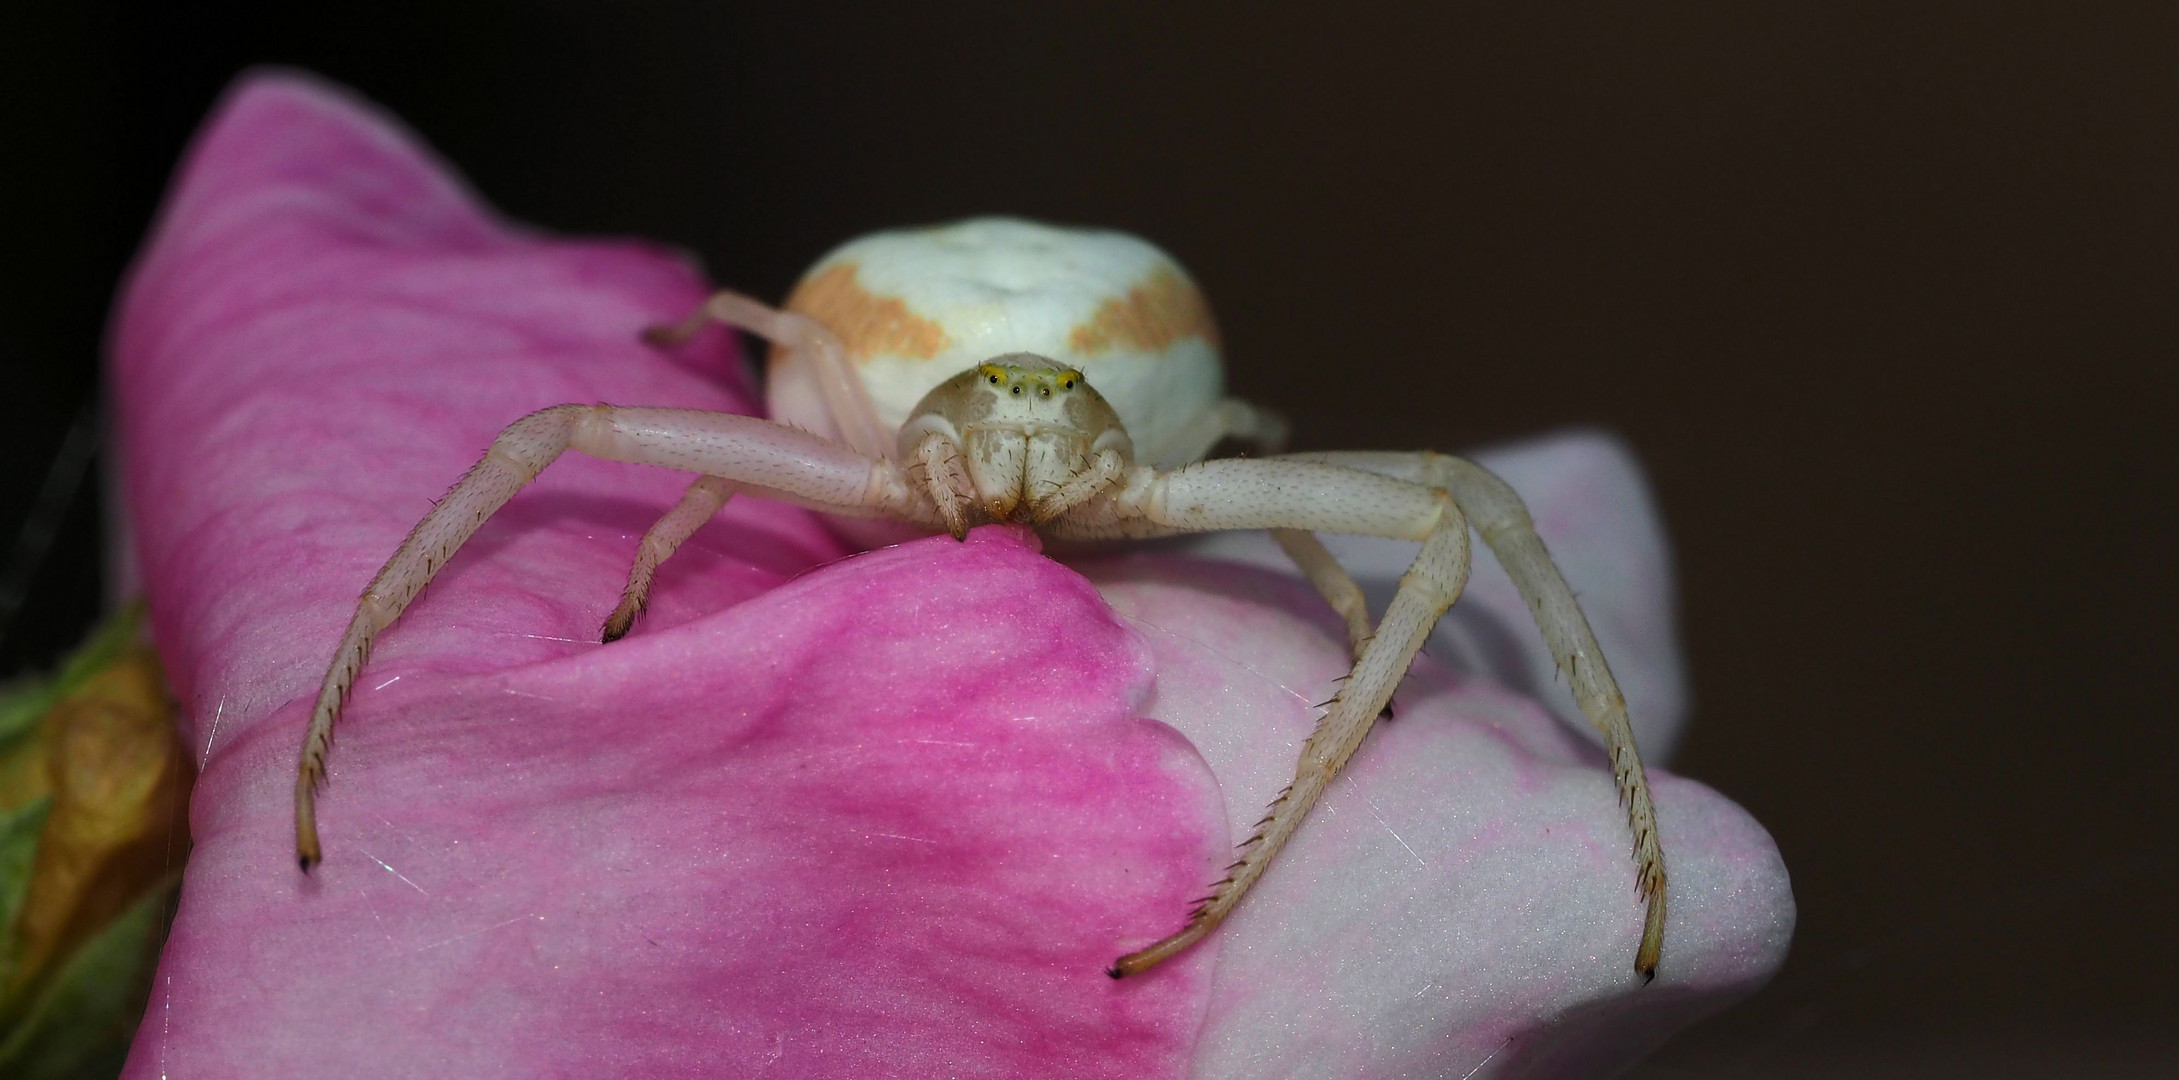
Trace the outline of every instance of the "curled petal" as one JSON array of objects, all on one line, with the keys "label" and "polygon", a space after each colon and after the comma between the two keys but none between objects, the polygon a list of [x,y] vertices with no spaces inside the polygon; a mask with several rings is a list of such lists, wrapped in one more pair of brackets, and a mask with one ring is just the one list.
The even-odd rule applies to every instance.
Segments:
[{"label": "curled petal", "polygon": [[197,846],[128,1075],[709,1075],[775,1066],[781,1075],[1182,1075],[1208,995],[1210,950],[1154,981],[1116,984],[1100,973],[1114,949],[1156,938],[1198,888],[1225,832],[1213,784],[1195,750],[1136,708],[1148,690],[1150,655],[1086,584],[1007,529],[854,557],[803,511],[740,500],[667,566],[649,622],[614,647],[595,644],[639,535],[688,478],[606,462],[565,460],[491,522],[389,633],[346,712],[320,817],[328,859],[312,877],[294,868],[288,790],[309,699],[362,582],[506,421],[553,402],[599,400],[748,411],[754,404],[724,334],[669,356],[639,343],[640,328],[685,314],[706,290],[692,270],[650,246],[547,238],[498,223],[395,125],[333,88],[277,73],[244,81],[201,136],[122,302],[113,355],[134,553],[202,773],[192,811]]}]

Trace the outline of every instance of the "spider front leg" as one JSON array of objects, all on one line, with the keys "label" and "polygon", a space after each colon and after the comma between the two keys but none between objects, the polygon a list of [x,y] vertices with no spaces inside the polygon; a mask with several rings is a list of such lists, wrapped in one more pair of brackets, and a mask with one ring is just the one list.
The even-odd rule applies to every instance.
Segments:
[{"label": "spider front leg", "polygon": [[1499,477],[1465,458],[1428,452],[1330,452],[1292,455],[1279,460],[1333,464],[1418,483],[1449,493],[1465,512],[1507,572],[1529,608],[1560,670],[1566,674],[1579,707],[1601,735],[1633,836],[1633,858],[1637,866],[1637,896],[1648,903],[1644,929],[1635,964],[1645,978],[1653,978],[1659,961],[1666,915],[1666,871],[1652,800],[1622,695],[1578,601],[1550,557],[1519,495]]},{"label": "spider front leg", "polygon": [[[646,342],[665,349],[686,342],[712,321],[744,329],[776,345],[808,357],[833,420],[850,446],[874,458],[890,457],[891,440],[859,378],[854,373],[836,336],[822,325],[799,314],[781,311],[732,290],[719,290],[679,323],[648,327],[641,335]],[[694,482],[677,505],[645,532],[620,603],[601,628],[601,641],[611,643],[626,635],[647,605],[652,580],[660,564],[724,506],[733,493],[733,484],[719,477],[703,477]],[[956,534],[965,535],[965,525]]]},{"label": "spider front leg", "polygon": [[1270,533],[1277,544],[1345,622],[1353,658],[1359,660],[1374,632],[1362,589],[1313,532],[1293,529],[1271,529]]},{"label": "spider front leg", "polygon": [[729,289],[713,293],[701,307],[677,324],[651,327],[642,333],[645,341],[665,348],[688,340],[711,321],[741,328],[810,361],[820,396],[844,442],[870,458],[890,457],[894,447],[892,430],[880,419],[868,390],[848,360],[845,348],[833,332],[814,320],[791,311],[782,311]]},{"label": "spider front leg", "polygon": [[1105,449],[1092,455],[1086,468],[1082,468],[1057,488],[1037,497],[1031,505],[1032,520],[1040,525],[1049,522],[1091,499],[1107,491],[1127,477],[1130,468],[1124,458],[1115,450]]},{"label": "spider front leg", "polygon": [[[909,487],[901,467],[806,432],[752,417],[689,410],[563,405],[530,414],[504,429],[485,455],[413,529],[366,589],[323,680],[301,752],[295,793],[298,860],[305,871],[322,856],[315,823],[315,792],[324,779],[333,726],[379,632],[392,623],[482,523],[568,448],[597,457],[697,472],[748,493],[849,516],[887,514],[932,527],[939,525],[935,510]],[[700,481],[678,509],[652,531],[666,529],[686,507],[691,519],[720,488]]]},{"label": "spider front leg", "polygon": [[[1276,413],[1236,398],[1224,398],[1171,433],[1162,446],[1145,448],[1144,461],[1159,467],[1201,461],[1222,441],[1230,438],[1246,444],[1257,454],[1272,455],[1282,451],[1289,431],[1286,421]],[[1275,541],[1346,623],[1353,658],[1358,660],[1373,631],[1362,590],[1313,533],[1305,530],[1271,529]]]},{"label": "spider front leg", "polygon": [[1461,510],[1444,492],[1363,472],[1311,463],[1229,459],[1198,464],[1173,473],[1141,475],[1110,501],[1087,508],[1101,512],[1063,520],[1058,531],[1063,536],[1151,535],[1247,528],[1342,531],[1422,541],[1422,547],[1374,635],[1366,633],[1366,613],[1355,633],[1367,637],[1353,669],[1301,750],[1294,777],[1240,848],[1228,874],[1198,906],[1180,932],[1118,960],[1109,972],[1114,978],[1141,972],[1195,943],[1224,920],[1257,881],[1370,730],[1439,618],[1458,598],[1470,569],[1467,525]]},{"label": "spider front leg", "polygon": [[956,438],[934,432],[923,437],[919,442],[910,470],[911,476],[935,507],[947,530],[957,540],[965,540],[971,521],[970,513],[975,497],[975,487]]},{"label": "spider front leg", "polygon": [[601,643],[611,643],[625,636],[647,605],[649,592],[657,569],[699,528],[722,509],[735,490],[732,482],[716,476],[704,476],[693,482],[673,509],[651,526],[642,539],[621,600],[601,628]]}]

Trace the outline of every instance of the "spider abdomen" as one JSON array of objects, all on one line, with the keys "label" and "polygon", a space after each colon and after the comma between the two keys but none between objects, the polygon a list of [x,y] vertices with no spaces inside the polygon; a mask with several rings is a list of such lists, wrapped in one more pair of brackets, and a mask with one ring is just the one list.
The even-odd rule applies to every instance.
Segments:
[{"label": "spider abdomen", "polygon": [[[898,431],[930,391],[992,357],[1025,352],[1048,358],[1093,380],[1149,461],[1223,397],[1218,331],[1208,306],[1188,274],[1161,249],[1130,235],[1106,230],[1066,229],[1008,218],[979,218],[943,226],[877,233],[851,241],[817,261],[788,298],[787,309],[817,320],[839,338],[882,423]],[[826,435],[836,434],[808,363],[786,351],[774,350],[766,389],[772,417]]]}]

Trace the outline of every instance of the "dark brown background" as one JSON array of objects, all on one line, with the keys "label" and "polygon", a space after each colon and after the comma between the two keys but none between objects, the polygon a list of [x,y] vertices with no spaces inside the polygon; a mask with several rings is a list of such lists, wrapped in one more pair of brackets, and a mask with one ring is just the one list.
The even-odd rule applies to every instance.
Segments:
[{"label": "dark brown background", "polygon": [[[131,9],[104,3],[23,5],[0,29],[0,455],[0,543],[12,542],[74,412],[92,396],[102,311],[184,138],[234,71],[259,60],[301,64],[352,84],[408,119],[510,214],[568,231],[645,234],[701,251],[718,279],[776,297],[815,254],[864,229],[998,211],[1123,227],[1156,239],[1196,272],[1222,312],[1239,392],[1289,413],[1301,447],[1458,447],[1579,423],[1622,432],[1648,465],[1677,545],[1698,713],[1676,767],[1738,798],[1772,829],[1794,874],[1801,928],[1786,971],[1765,994],[1667,1048],[1640,1076],[2171,1074],[2179,1040],[2179,843],[2174,842],[2174,400],[2179,274],[2179,9],[2172,6],[1837,3],[1558,11],[1511,3],[1328,14],[1291,4],[1100,7],[579,4],[562,2]],[[95,611],[95,490],[77,491],[0,644],[0,674],[52,657]]]}]

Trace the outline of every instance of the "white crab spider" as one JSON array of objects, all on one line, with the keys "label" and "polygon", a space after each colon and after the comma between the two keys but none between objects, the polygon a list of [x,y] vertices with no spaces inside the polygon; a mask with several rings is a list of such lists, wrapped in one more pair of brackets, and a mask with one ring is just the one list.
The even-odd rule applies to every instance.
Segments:
[{"label": "white crab spider", "polygon": [[[683,323],[646,335],[668,345],[717,320],[772,342],[767,398],[776,421],[690,410],[562,404],[516,420],[412,532],[367,587],[325,676],[301,753],[296,790],[298,858],[305,871],[321,857],[313,811],[335,720],[374,642],[482,522],[565,450],[700,473],[683,498],[643,537],[623,599],[602,628],[607,643],[625,634],[644,605],[656,567],[736,493],[759,495],[853,518],[879,517],[961,537],[976,523],[1018,521],[1063,541],[1135,538],[1232,529],[1268,529],[1347,623],[1356,664],[1302,749],[1296,771],[1223,878],[1174,935],[1116,961],[1111,975],[1138,973],[1188,947],[1220,923],[1252,886],[1371,728],[1436,622],[1460,594],[1468,572],[1470,522],[1508,570],[1604,744],[1633,835],[1637,894],[1648,908],[1635,968],[1653,978],[1661,948],[1667,891],[1655,815],[1623,701],[1585,618],[1510,487],[1471,461],[1435,453],[1347,452],[1201,461],[1226,437],[1274,450],[1284,431],[1275,417],[1223,395],[1216,328],[1199,292],[1179,266],[1152,245],[1122,233],[1059,229],[1009,219],[978,219],[951,226],[876,234],[843,245],[813,266],[780,312],[732,292],[717,293]],[[1314,536],[1320,530],[1421,541],[1420,553],[1374,632],[1359,588]]]}]

